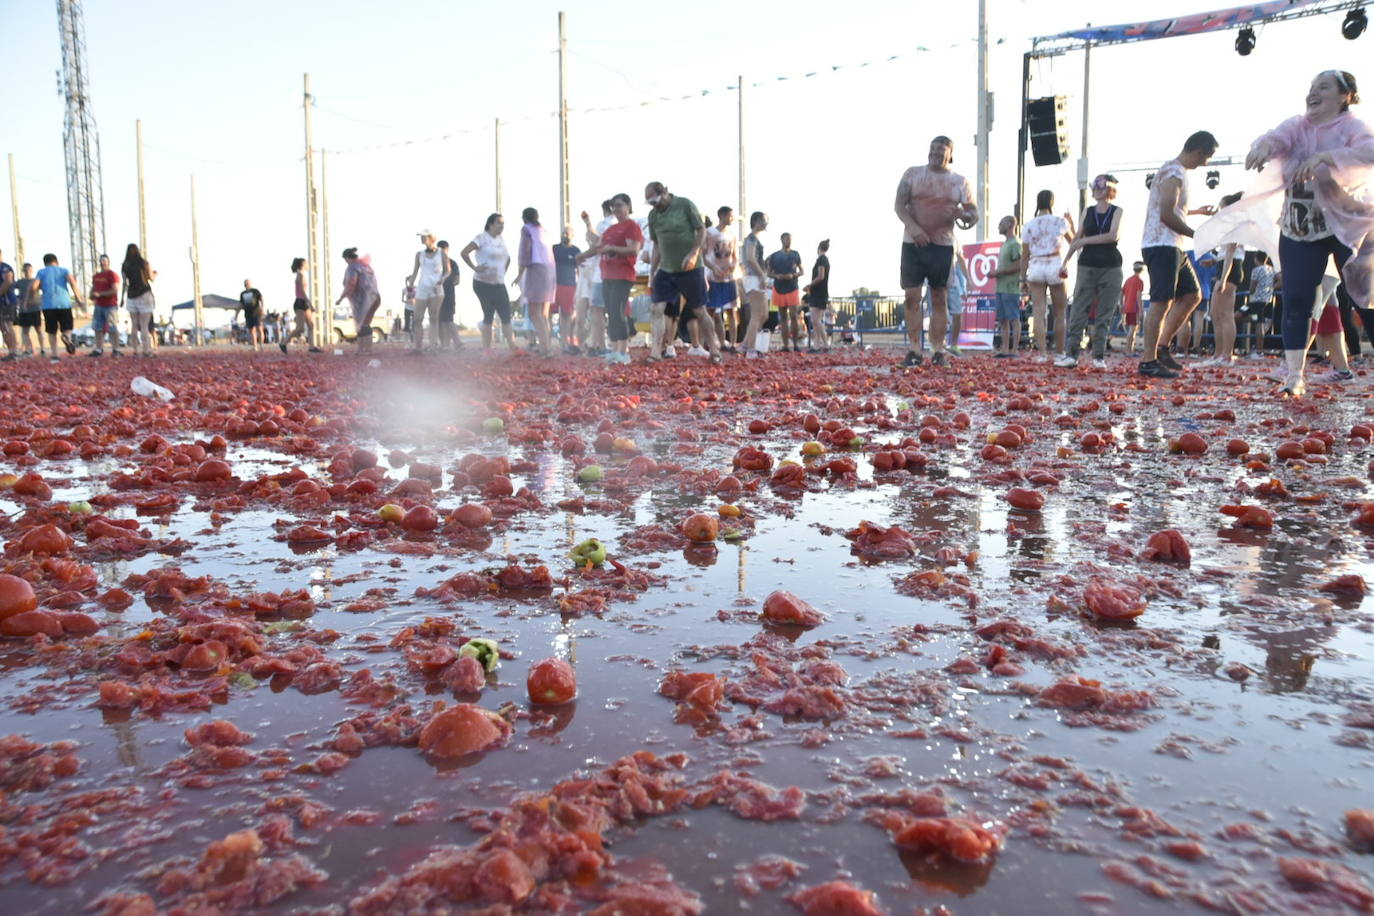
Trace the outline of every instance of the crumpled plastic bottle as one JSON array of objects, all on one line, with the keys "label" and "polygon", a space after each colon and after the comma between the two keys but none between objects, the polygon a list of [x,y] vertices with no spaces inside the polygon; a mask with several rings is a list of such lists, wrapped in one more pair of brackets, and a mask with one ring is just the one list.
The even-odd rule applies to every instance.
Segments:
[{"label": "crumpled plastic bottle", "polygon": [[156,397],[164,401],[171,401],[175,396],[172,391],[151,381],[145,377],[137,376],[131,382],[131,389],[136,394],[149,397]]}]

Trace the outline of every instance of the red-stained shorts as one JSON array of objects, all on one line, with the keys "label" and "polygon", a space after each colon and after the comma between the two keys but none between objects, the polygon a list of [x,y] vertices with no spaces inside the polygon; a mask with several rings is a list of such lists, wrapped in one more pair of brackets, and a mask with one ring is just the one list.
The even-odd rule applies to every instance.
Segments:
[{"label": "red-stained shorts", "polygon": [[557,285],[555,291],[554,305],[558,312],[567,315],[572,314],[574,310],[576,287],[571,286]]},{"label": "red-stained shorts", "polygon": [[1332,304],[1328,304],[1321,313],[1318,320],[1315,324],[1315,333],[1320,334],[1335,334],[1342,333],[1343,326],[1338,308]]},{"label": "red-stained shorts", "polygon": [[1124,312],[1124,324],[1128,327],[1136,326],[1138,322],[1139,313],[1137,309],[1136,311],[1128,311]]},{"label": "red-stained shorts", "polygon": [[780,293],[775,289],[772,294],[772,305],[779,308],[792,307],[799,307],[801,303],[800,289],[787,293]]}]

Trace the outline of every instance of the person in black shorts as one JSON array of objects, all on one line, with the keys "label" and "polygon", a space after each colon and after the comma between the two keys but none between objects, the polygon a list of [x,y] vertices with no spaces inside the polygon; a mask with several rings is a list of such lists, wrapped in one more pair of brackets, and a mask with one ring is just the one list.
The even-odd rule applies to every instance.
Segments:
[{"label": "person in black shorts", "polygon": [[262,349],[263,337],[262,321],[263,313],[263,300],[261,292],[253,287],[250,279],[244,279],[244,289],[240,295],[241,309],[245,327],[249,341],[256,353]]},{"label": "person in black shorts", "polygon": [[811,329],[811,345],[809,352],[828,352],[830,348],[829,337],[825,329],[825,318],[829,305],[828,284],[830,269],[828,253],[830,243],[828,239],[819,242],[817,258],[813,265],[811,282],[805,287],[807,302],[809,309]]},{"label": "person in black shorts", "polygon": [[922,302],[927,284],[931,292],[930,340],[933,352],[932,364],[946,365],[945,340],[947,325],[947,285],[954,258],[954,229],[956,225],[969,230],[979,218],[969,181],[949,168],[953,160],[953,141],[944,136],[937,136],[930,143],[926,165],[907,168],[899,182],[894,209],[904,228],[901,256],[901,282],[904,293],[904,317],[911,346],[904,360],[904,366],[919,366],[923,360],[919,350],[922,325]]},{"label": "person in black shorts", "polygon": [[[443,298],[439,310],[438,333],[438,345],[441,350],[450,349],[458,352],[464,346],[459,336],[456,321],[456,295],[455,288],[460,278],[460,272],[457,263],[450,256],[451,269],[443,280]],[[449,244],[445,239],[436,244],[447,256],[449,252]]]}]

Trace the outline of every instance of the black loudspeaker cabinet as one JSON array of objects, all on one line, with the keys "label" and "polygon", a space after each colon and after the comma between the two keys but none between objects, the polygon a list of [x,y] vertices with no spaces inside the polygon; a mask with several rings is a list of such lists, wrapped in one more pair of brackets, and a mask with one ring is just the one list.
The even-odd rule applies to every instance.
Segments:
[{"label": "black loudspeaker cabinet", "polygon": [[1053,96],[1029,100],[1027,107],[1027,126],[1031,151],[1036,166],[1045,166],[1061,164],[1068,159],[1070,153],[1067,132],[1065,96]]}]

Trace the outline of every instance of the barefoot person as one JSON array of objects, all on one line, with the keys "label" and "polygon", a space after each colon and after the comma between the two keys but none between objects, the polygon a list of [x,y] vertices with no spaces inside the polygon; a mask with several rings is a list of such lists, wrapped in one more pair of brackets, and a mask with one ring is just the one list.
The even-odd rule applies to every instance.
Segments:
[{"label": "barefoot person", "polygon": [[896,194],[894,209],[904,228],[901,259],[901,283],[904,293],[904,317],[911,346],[903,362],[904,366],[919,366],[923,360],[920,351],[921,307],[925,286],[931,289],[930,341],[933,351],[932,364],[943,365],[947,362],[944,347],[947,318],[947,282],[953,262],[954,227],[971,228],[979,217],[967,179],[951,170],[953,143],[947,136],[937,136],[930,143],[926,165],[909,167],[902,176]]},{"label": "barefoot person", "polygon": [[1121,210],[1112,203],[1117,194],[1117,179],[1104,173],[1094,178],[1090,189],[1096,204],[1083,212],[1079,232],[1069,247],[1066,262],[1080,251],[1064,354],[1054,365],[1061,368],[1077,367],[1083,332],[1090,327],[1093,367],[1104,370],[1108,338],[1119,307],[1122,283],[1122,257],[1118,247]]},{"label": "barefoot person", "polygon": [[1246,168],[1261,169],[1272,160],[1281,172],[1283,199],[1278,248],[1283,297],[1282,335],[1287,374],[1279,393],[1299,397],[1305,389],[1303,373],[1318,287],[1332,259],[1356,306],[1368,307],[1374,295],[1371,273],[1374,249],[1369,236],[1374,230],[1374,208],[1352,198],[1350,192],[1366,182],[1374,162],[1374,129],[1351,113],[1349,108],[1360,101],[1354,75],[1344,71],[1327,70],[1314,77],[1306,96],[1306,113],[1289,119],[1255,140],[1247,157]]},{"label": "barefoot person", "polygon": [[1029,291],[1032,303],[1033,333],[1035,347],[1039,352],[1039,361],[1050,361],[1046,311],[1047,298],[1053,309],[1055,335],[1054,350],[1062,352],[1065,340],[1066,274],[1064,270],[1065,252],[1072,239],[1073,228],[1070,219],[1053,214],[1054,196],[1051,190],[1041,190],[1037,195],[1035,216],[1027,222],[1022,232],[1024,251],[1022,279]]},{"label": "barefoot person", "polygon": [[1174,378],[1182,368],[1167,351],[1167,344],[1187,322],[1201,300],[1200,289],[1196,275],[1182,248],[1182,241],[1194,234],[1184,218],[1191,213],[1212,214],[1210,206],[1187,212],[1187,172],[1206,164],[1218,147],[1217,139],[1209,132],[1197,131],[1188,138],[1180,154],[1162,165],[1151,183],[1142,238],[1142,257],[1149,274],[1149,306],[1143,321],[1143,353],[1137,371],[1146,377]]}]

